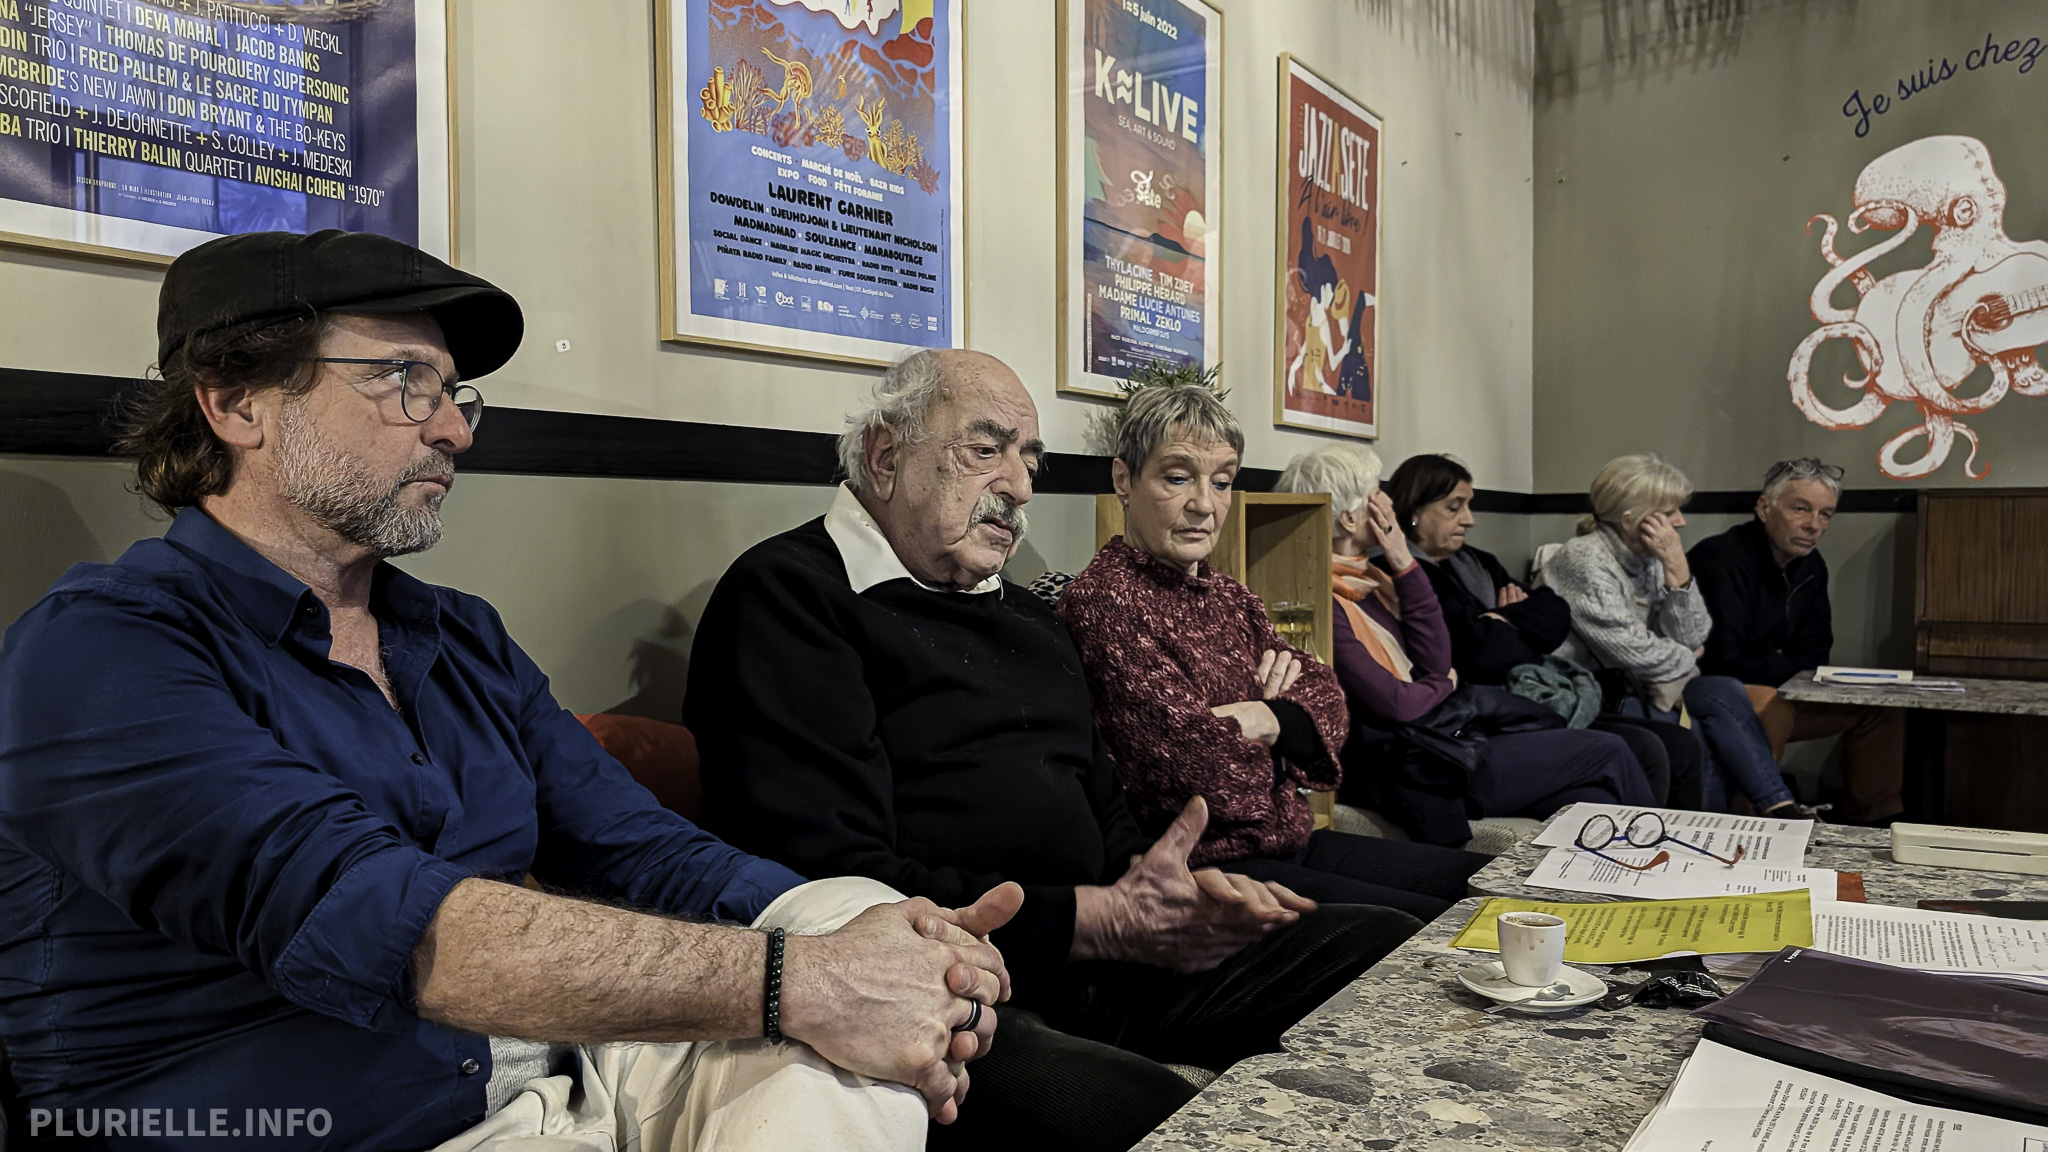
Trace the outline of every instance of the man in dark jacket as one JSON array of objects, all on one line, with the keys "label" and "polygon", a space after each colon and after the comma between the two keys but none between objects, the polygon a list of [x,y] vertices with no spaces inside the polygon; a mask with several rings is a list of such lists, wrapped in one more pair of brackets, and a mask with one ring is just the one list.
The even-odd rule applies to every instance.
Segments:
[{"label": "man in dark jacket", "polygon": [[837,866],[914,894],[985,892],[1015,880],[1026,893],[1021,911],[992,937],[1014,976],[1015,1001],[1002,1009],[1001,1042],[973,1070],[974,1103],[957,1126],[932,1131],[932,1148],[1105,1150],[1128,1148],[1196,1093],[1166,1062],[1221,1068],[1256,1052],[1278,1050],[1280,1034],[1418,929],[1415,918],[1388,908],[1308,902],[1285,888],[1186,862],[1208,819],[1200,796],[1155,840],[1142,833],[1126,807],[1115,766],[1095,730],[1080,657],[1050,607],[999,575],[1021,541],[1042,449],[1032,397],[1010,368],[981,353],[930,349],[907,358],[887,373],[839,443],[848,479],[825,516],[762,542],[739,558],[716,586],[694,641],[684,715],[701,751],[707,825],[775,861]]},{"label": "man in dark jacket", "polygon": [[1882,822],[1902,812],[1904,713],[1900,710],[1790,702],[1777,695],[1777,688],[1796,674],[1828,663],[1833,640],[1827,564],[1817,549],[1839,503],[1841,469],[1808,457],[1774,464],[1758,497],[1755,518],[1695,545],[1687,557],[1714,621],[1700,665],[1702,673],[1739,677],[1748,687],[1778,757],[1788,742],[1842,734],[1847,795],[1844,815],[1857,822]]}]

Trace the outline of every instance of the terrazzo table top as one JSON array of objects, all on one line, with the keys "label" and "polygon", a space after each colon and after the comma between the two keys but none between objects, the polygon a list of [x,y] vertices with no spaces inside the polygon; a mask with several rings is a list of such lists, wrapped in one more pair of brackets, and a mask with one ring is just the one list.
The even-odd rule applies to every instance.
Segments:
[{"label": "terrazzo table top", "polygon": [[1223,1149],[1401,1149],[1416,1152],[1463,1152],[1468,1149],[1619,1149],[1671,1082],[1699,1036],[1701,1025],[1681,1011],[1669,1009],[1580,1010],[1561,1016],[1490,1015],[1480,1010],[1490,1003],[1459,985],[1457,973],[1475,960],[1446,946],[1483,901],[1474,898],[1456,905],[1285,1035],[1285,1053],[1253,1057],[1231,1068],[1138,1146],[1144,1152]]},{"label": "terrazzo table top", "polygon": [[1904,686],[1865,686],[1816,683],[1810,671],[1800,673],[1779,688],[1780,695],[1791,701],[2013,715],[2048,716],[2048,681],[2032,681],[1952,677],[1936,677],[1955,680],[1965,686],[1965,692],[1938,692]]},{"label": "terrazzo table top", "polygon": [[[1283,1053],[1254,1057],[1231,1068],[1137,1147],[1144,1152],[1221,1149],[1354,1149],[1453,1152],[1484,1149],[1619,1150],[1674,1078],[1699,1037],[1701,1025],[1680,1010],[1627,1007],[1611,1011],[1588,1007],[1552,1017],[1485,1013],[1487,1001],[1462,987],[1456,974],[1475,959],[1447,945],[1483,901],[1461,901],[1285,1035]],[[1910,906],[1919,899],[2048,899],[2048,877],[1903,865],[1890,861],[1888,831],[1821,824],[1809,844],[1808,865],[1863,873],[1870,902]],[[1548,850],[1524,840],[1471,879],[1474,889],[1491,894],[1553,900],[1597,901],[1617,898],[1524,887],[1520,882]],[[1610,982],[1633,982],[1639,975],[1610,972]]]}]

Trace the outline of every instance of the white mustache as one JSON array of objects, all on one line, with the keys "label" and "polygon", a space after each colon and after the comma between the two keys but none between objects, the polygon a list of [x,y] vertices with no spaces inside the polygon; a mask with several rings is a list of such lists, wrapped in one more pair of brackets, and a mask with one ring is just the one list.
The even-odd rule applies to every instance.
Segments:
[{"label": "white mustache", "polygon": [[1015,538],[1022,539],[1028,529],[1028,519],[1023,509],[992,493],[984,493],[975,506],[970,524],[977,524],[987,520],[992,520],[1011,532]]}]

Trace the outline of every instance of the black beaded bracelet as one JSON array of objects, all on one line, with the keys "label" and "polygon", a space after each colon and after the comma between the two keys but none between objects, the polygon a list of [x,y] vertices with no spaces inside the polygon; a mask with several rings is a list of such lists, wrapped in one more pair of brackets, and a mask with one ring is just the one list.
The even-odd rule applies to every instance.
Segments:
[{"label": "black beaded bracelet", "polygon": [[768,1041],[781,1044],[785,1039],[780,1027],[781,990],[784,960],[785,930],[779,926],[768,930],[763,1009],[763,1032]]}]

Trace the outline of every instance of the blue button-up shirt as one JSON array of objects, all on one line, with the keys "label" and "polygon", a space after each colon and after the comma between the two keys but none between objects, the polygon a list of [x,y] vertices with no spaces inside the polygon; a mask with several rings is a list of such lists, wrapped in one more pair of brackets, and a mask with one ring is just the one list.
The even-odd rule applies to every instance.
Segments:
[{"label": "blue button-up shirt", "polygon": [[54,1109],[69,1130],[113,1112],[162,1132],[262,1130],[268,1113],[324,1109],[324,1148],[427,1148],[484,1118],[489,1040],[421,1020],[413,1010],[409,957],[445,895],[463,877],[523,878],[673,914],[748,921],[801,878],[779,865],[743,854],[659,806],[551,695],[545,678],[485,602],[379,565],[370,594],[398,711],[361,670],[331,661],[328,611],[312,592],[195,508],[183,511],[163,539],[138,542],[114,565],[77,565],[7,632],[0,658],[0,1033],[26,1108]]}]

